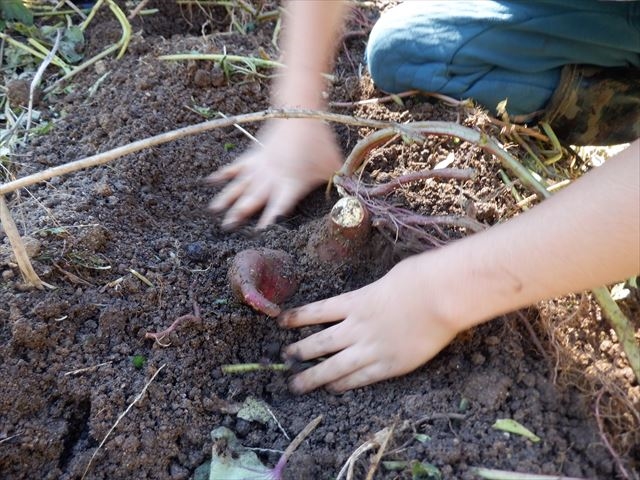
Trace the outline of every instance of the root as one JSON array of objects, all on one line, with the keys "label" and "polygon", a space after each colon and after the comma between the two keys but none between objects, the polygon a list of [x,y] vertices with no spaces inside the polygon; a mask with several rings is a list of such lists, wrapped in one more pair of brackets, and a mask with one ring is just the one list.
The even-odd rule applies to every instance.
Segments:
[{"label": "root", "polygon": [[602,397],[605,392],[603,388],[598,394],[595,401],[595,416],[599,433],[604,445],[613,459],[619,472],[625,480],[632,480],[632,479],[625,467],[618,453],[611,444],[604,430],[603,420],[600,414],[600,405]]},{"label": "root", "polygon": [[183,323],[189,321],[201,321],[200,310],[198,305],[194,301],[193,308],[193,314],[187,314],[179,317],[166,329],[162,331],[158,332],[149,332],[145,333],[145,339],[154,339],[157,344],[162,347],[166,347],[170,346],[170,343],[163,343],[162,340],[174,331]]}]

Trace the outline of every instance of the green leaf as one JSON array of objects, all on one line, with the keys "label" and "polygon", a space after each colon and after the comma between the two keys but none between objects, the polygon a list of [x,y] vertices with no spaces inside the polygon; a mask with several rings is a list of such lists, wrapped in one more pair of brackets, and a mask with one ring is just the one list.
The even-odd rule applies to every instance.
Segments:
[{"label": "green leaf", "polygon": [[493,428],[499,430],[519,435],[529,439],[530,440],[535,443],[539,442],[541,439],[536,435],[528,429],[516,421],[512,419],[499,419],[494,423]]},{"label": "green leaf", "polygon": [[[84,34],[79,26],[71,26],[63,30],[59,45],[59,53],[64,59],[70,63],[78,63],[82,60],[84,56],[83,52],[85,43]],[[54,26],[43,26],[40,30],[41,36],[52,46],[56,39],[58,27]]]},{"label": "green leaf", "polygon": [[212,457],[209,474],[209,480],[245,480],[248,478],[269,478],[269,474],[273,472],[260,462],[255,452],[244,447],[237,439],[234,433],[229,429],[225,427],[218,427],[210,433],[214,443],[212,450]]},{"label": "green leaf", "polygon": [[438,468],[431,464],[426,462],[422,462],[414,461],[411,466],[412,468],[412,480],[440,480],[442,477],[442,475]]},{"label": "green leaf", "polygon": [[415,440],[416,440],[421,443],[425,443],[431,440],[431,438],[429,435],[425,434],[415,433],[413,436]]},{"label": "green leaf", "polygon": [[23,4],[21,0],[0,0],[0,15],[4,20],[20,22],[27,25],[33,25],[33,13]]},{"label": "green leaf", "polygon": [[141,369],[144,365],[146,361],[146,358],[142,355],[134,355],[131,360],[133,365],[135,369]]}]

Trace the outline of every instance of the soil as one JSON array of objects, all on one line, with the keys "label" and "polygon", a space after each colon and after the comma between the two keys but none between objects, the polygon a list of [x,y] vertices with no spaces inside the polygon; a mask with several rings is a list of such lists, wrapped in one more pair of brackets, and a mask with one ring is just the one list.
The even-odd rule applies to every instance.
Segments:
[{"label": "soil", "polygon": [[[232,161],[252,143],[240,130],[229,128],[183,139],[134,154],[106,165],[58,178],[8,197],[14,216],[29,243],[36,271],[56,289],[39,291],[24,289],[4,238],[0,287],[0,479],[78,479],[91,461],[87,478],[188,479],[211,455],[211,430],[223,425],[234,431],[244,446],[259,448],[260,459],[273,467],[289,441],[276,424],[242,420],[233,413],[248,396],[265,401],[291,439],[320,413],[325,417],[292,457],[284,472],[285,479],[333,479],[356,448],[390,425],[397,428],[382,460],[432,463],[446,479],[474,479],[473,466],[607,480],[616,476],[615,465],[599,434],[590,399],[576,386],[556,386],[553,367],[535,345],[520,316],[512,315],[495,320],[458,338],[435,359],[410,375],[339,395],[320,390],[300,397],[288,391],[286,373],[264,371],[234,375],[223,375],[220,365],[253,362],[279,362],[282,347],[316,330],[282,331],[273,320],[237,302],[226,279],[233,255],[245,249],[266,247],[286,251],[296,258],[302,285],[285,306],[299,305],[358,288],[382,276],[394,262],[411,252],[413,245],[394,244],[378,234],[353,261],[325,264],[310,256],[307,244],[338,196],[318,190],[305,199],[293,214],[259,234],[248,227],[228,233],[205,209],[216,190],[201,182],[213,170]],[[227,79],[211,62],[161,62],[158,55],[190,51],[279,57],[272,41],[276,21],[256,23],[248,34],[234,31],[224,8],[210,10],[205,19],[164,11],[135,21],[133,41],[123,59],[108,58],[74,79],[64,92],[43,98],[54,125],[49,133],[32,139],[16,167],[17,177],[204,120],[197,110],[235,115],[268,108],[269,79],[238,73]],[[364,180],[382,182],[401,172],[432,167],[454,151],[453,167],[477,169],[475,180],[418,182],[393,195],[393,200],[422,213],[472,215],[489,226],[517,212],[517,206],[499,174],[500,164],[475,146],[435,137],[424,145],[396,142],[372,152]],[[365,74],[358,75],[366,36],[346,39],[335,66],[335,80],[328,92],[331,101],[353,101],[382,96]],[[459,110],[423,97],[411,97],[402,106],[393,102],[334,110],[385,120],[431,119],[475,122]],[[94,54],[119,37],[118,23],[105,11],[88,30],[87,56]],[[183,324],[166,338],[167,347],[145,338],[145,333],[165,329],[178,317],[192,313],[197,304],[201,318]],[[516,419],[543,439],[539,443],[492,428],[496,419]],[[335,125],[345,154],[368,131]],[[411,470],[392,471],[379,466],[374,479],[412,478]],[[353,478],[365,478],[373,454],[369,451],[357,461]],[[629,469],[640,462],[640,448],[624,454]],[[542,339],[535,310],[523,312]],[[449,239],[466,233],[454,226],[441,232]],[[374,19],[378,11],[364,8],[359,19]],[[160,367],[141,399],[136,398]],[[244,127],[255,135],[260,125],[249,125]]]}]

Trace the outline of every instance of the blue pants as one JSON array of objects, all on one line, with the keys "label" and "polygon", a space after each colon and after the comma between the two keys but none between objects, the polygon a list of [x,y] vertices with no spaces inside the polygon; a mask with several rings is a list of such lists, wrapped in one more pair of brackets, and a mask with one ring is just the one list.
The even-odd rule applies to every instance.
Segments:
[{"label": "blue pants", "polygon": [[604,67],[640,67],[640,1],[562,0],[426,0],[406,2],[384,13],[372,30],[366,52],[369,70],[376,85],[386,91],[396,93],[413,89],[442,93],[455,98],[472,98],[493,112],[500,101],[507,99],[507,110],[512,115],[527,114],[544,108],[558,84],[562,67],[571,64],[586,64]]}]

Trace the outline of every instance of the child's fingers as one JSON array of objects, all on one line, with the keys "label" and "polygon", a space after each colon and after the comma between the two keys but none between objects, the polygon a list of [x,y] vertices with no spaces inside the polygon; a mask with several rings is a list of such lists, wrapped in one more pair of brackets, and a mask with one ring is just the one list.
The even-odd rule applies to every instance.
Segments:
[{"label": "child's fingers", "polygon": [[288,192],[280,193],[282,192],[276,192],[269,200],[256,227],[261,229],[275,222],[275,221],[279,216],[287,214],[294,206],[298,199],[296,196]]},{"label": "child's fingers", "polygon": [[278,318],[278,322],[281,327],[288,328],[295,328],[303,326],[312,325],[343,320],[353,308],[353,303],[357,294],[357,292],[348,292],[338,296],[308,304],[304,306],[288,310],[282,313]]},{"label": "child's fingers", "polygon": [[335,381],[352,373],[366,366],[368,361],[363,357],[358,355],[354,348],[348,348],[324,361],[318,365],[308,369],[294,376],[289,386],[293,392],[298,394],[305,393]]},{"label": "child's fingers", "polygon": [[390,370],[390,366],[380,362],[376,362],[366,366],[343,377],[328,384],[327,388],[333,392],[340,393],[356,388],[362,387],[395,376]]},{"label": "child's fingers", "polygon": [[205,179],[206,182],[212,184],[217,184],[225,182],[230,180],[234,178],[241,172],[243,168],[243,164],[240,162],[235,162],[231,164],[221,168],[207,176]]},{"label": "child's fingers", "polygon": [[247,179],[238,179],[231,183],[220,192],[209,204],[209,209],[217,213],[227,209],[230,206],[242,195],[247,187]]},{"label": "child's fingers", "polygon": [[268,198],[268,192],[261,190],[254,191],[250,188],[247,188],[239,198],[235,202],[226,215],[222,225],[226,227],[236,224],[245,220],[264,206]]},{"label": "child's fingers", "polygon": [[340,351],[350,346],[351,340],[345,333],[341,323],[314,334],[286,347],[284,353],[286,357],[302,361],[313,359]]}]

